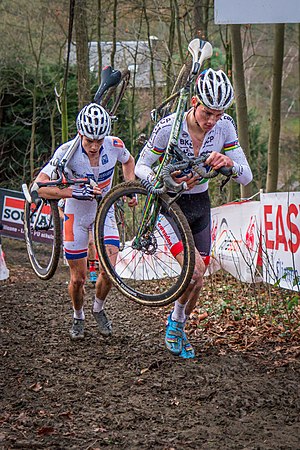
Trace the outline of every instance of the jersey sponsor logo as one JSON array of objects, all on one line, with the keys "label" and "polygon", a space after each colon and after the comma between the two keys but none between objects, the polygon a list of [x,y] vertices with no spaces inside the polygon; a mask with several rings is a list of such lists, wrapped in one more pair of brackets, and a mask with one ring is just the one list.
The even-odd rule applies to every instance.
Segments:
[{"label": "jersey sponsor logo", "polygon": [[99,174],[97,182],[98,182],[98,183],[106,180],[112,177],[114,171],[114,167],[104,172],[100,173]]},{"label": "jersey sponsor logo", "polygon": [[105,155],[102,155],[101,159],[101,163],[104,165],[108,163],[109,161],[107,154],[103,154]]},{"label": "jersey sponsor logo", "polygon": [[232,117],[228,115],[224,114],[220,120],[220,121],[225,120],[229,121],[230,122],[231,122],[235,129],[236,130],[237,128],[235,123]]},{"label": "jersey sponsor logo", "polygon": [[121,148],[125,147],[124,146],[124,144],[122,140],[118,138],[113,138],[113,142],[112,142],[114,147]]},{"label": "jersey sponsor logo", "polygon": [[170,116],[168,116],[164,118],[159,122],[159,125],[163,125],[168,124],[171,122],[174,117]]},{"label": "jersey sponsor logo", "polygon": [[210,145],[211,145],[214,139],[214,135],[209,135],[211,136],[208,136],[206,140],[204,142],[203,146]]},{"label": "jersey sponsor logo", "polygon": [[189,147],[187,148],[192,148],[192,143],[190,139],[186,138],[180,138],[179,140],[180,146]]}]

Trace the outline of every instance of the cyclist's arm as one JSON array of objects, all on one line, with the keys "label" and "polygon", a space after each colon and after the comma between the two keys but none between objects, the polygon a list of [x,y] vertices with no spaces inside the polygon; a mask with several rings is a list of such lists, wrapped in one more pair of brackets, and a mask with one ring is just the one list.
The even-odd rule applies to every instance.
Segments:
[{"label": "cyclist's arm", "polygon": [[[66,187],[68,188],[61,189],[55,186],[51,187],[43,187],[39,188],[38,193],[41,197],[49,199],[71,198],[72,196],[72,188],[70,187]],[[35,181],[38,182],[46,182],[50,181],[50,177],[45,173],[42,170],[37,177]]]},{"label": "cyclist's arm", "polygon": [[[246,157],[243,150],[240,145],[235,124],[233,120],[230,116],[227,116],[226,123],[226,134],[225,141],[223,147],[223,153],[232,163],[235,174],[232,178],[238,183],[243,185],[247,185],[252,181],[253,177],[252,172]],[[227,166],[229,167],[230,162],[227,162]]]},{"label": "cyclist's arm", "polygon": [[173,115],[165,118],[160,121],[155,127],[148,141],[142,150],[138,159],[136,163],[135,173],[138,178],[142,179],[146,179],[151,182],[155,177],[154,171],[152,170],[152,166],[163,156],[168,144],[168,142],[171,131],[173,120]]},{"label": "cyclist's arm", "polygon": [[242,148],[238,145],[235,149],[226,151],[226,155],[233,161],[233,165],[235,173],[232,179],[238,183],[243,185],[247,185],[252,181],[253,177],[251,169],[249,165],[246,157]]},{"label": "cyclist's arm", "polygon": [[134,171],[135,165],[134,158],[130,155],[128,160],[126,163],[122,163],[122,167],[124,179],[126,181],[134,181],[135,179],[135,175]]}]

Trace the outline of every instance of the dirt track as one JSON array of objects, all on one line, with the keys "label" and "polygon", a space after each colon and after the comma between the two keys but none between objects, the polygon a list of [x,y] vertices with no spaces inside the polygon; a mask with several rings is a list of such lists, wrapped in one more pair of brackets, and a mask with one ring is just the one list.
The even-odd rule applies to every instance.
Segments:
[{"label": "dirt track", "polygon": [[1,378],[0,449],[7,449],[152,449],[177,450],[200,449],[287,450],[300,448],[300,415],[299,360],[293,359],[289,362],[281,358],[281,352],[271,352],[276,344],[272,342],[244,353],[233,353],[226,345],[215,347],[202,334],[190,337],[198,356],[193,360],[177,360],[167,353],[163,344],[163,330],[168,308],[148,309],[122,298],[116,290],[112,291],[108,301],[107,311],[114,323],[114,336],[108,340],[99,336],[91,314],[92,286],[87,286],[86,328],[88,333],[86,340],[78,343],[70,342],[68,334],[71,317],[71,310],[67,293],[68,270],[63,266],[51,281],[45,282],[37,279],[29,267],[23,243],[3,240],[7,264],[10,270],[10,279],[0,285],[1,304]]}]

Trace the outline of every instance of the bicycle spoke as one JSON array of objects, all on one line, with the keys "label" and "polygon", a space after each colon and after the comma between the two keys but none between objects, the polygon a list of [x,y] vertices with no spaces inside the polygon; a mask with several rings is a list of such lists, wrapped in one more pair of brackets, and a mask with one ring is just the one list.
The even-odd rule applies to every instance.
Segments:
[{"label": "bicycle spoke", "polygon": [[[149,208],[144,207],[149,201],[147,192],[139,183],[133,183],[133,193],[129,190],[127,194],[122,187],[116,188],[106,197],[97,214],[95,227],[96,235],[96,243],[101,261],[112,280],[124,294],[137,301],[151,306],[169,303],[182,292],[182,285],[186,285],[191,276],[190,264],[193,260],[194,254],[191,253],[192,241],[188,225],[185,221],[186,231],[182,223],[185,219],[177,205],[171,208],[160,198],[157,205],[151,203]],[[125,247],[119,253],[115,264],[112,263],[113,259],[109,247],[104,243],[108,242],[107,236],[117,236],[125,236]],[[171,247],[182,241],[185,251],[180,255],[185,264],[179,264],[177,255],[172,254]],[[138,205],[132,208],[128,204],[134,192],[138,197]],[[117,208],[121,198],[123,199],[122,208]]]}]

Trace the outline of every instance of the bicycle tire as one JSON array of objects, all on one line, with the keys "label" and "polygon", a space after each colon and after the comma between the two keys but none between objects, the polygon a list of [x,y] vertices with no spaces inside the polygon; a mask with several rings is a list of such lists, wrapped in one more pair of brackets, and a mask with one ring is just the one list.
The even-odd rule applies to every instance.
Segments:
[{"label": "bicycle tire", "polygon": [[[118,85],[110,87],[101,100],[101,105],[108,110],[109,115],[115,115],[121,101],[127,88],[130,78],[130,71],[127,69],[121,73],[121,77],[120,81]],[[115,97],[113,100],[112,104],[110,104],[110,100],[114,95]]]},{"label": "bicycle tire", "polygon": [[[43,280],[47,280],[53,277],[58,265],[61,249],[62,241],[61,230],[61,226],[58,209],[57,200],[52,200],[40,199],[38,206],[34,203],[29,203],[26,199],[24,207],[24,233],[29,260],[36,275]],[[44,232],[49,236],[53,236],[52,244],[46,244],[40,241]],[[33,222],[38,213],[38,222],[35,226]]]},{"label": "bicycle tire", "polygon": [[[153,247],[145,251],[133,249],[132,245],[142,214],[144,203],[148,193],[146,189],[138,182],[124,182],[112,189],[102,201],[97,211],[95,222],[95,242],[101,264],[112,282],[124,295],[138,303],[147,306],[165,306],[176,300],[186,289],[193,275],[195,260],[195,248],[192,234],[186,219],[181,210],[177,204],[168,205],[169,196],[165,195],[159,197],[160,218],[155,225],[155,231],[151,236]],[[112,235],[106,227],[109,220],[114,220],[115,215],[111,207],[116,207],[118,201],[132,197],[132,195],[138,195],[138,205],[133,208],[129,207],[127,201],[124,201],[124,214],[126,241],[125,249],[121,252],[115,247],[116,251],[113,255],[112,247],[107,248],[105,237]],[[174,238],[175,234],[180,237],[183,247],[183,264],[179,264],[169,250],[170,237]],[[168,224],[171,233],[161,232],[163,220]],[[111,263],[110,258],[119,256],[115,266]],[[151,239],[148,233],[147,239]],[[111,229],[115,231],[116,227]],[[146,233],[142,238],[146,237]]]}]

